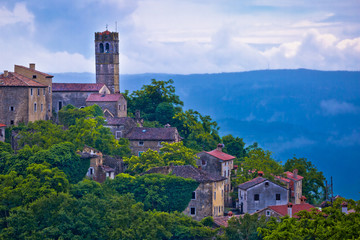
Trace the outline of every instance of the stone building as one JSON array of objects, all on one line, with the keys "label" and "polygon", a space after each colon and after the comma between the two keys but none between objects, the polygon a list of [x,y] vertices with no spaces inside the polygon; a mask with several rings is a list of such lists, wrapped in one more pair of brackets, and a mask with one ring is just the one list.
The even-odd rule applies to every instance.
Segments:
[{"label": "stone building", "polygon": [[238,188],[238,200],[239,198],[238,206],[241,214],[244,213],[253,213],[259,210],[267,207],[273,205],[282,205],[288,203],[288,189],[285,187],[280,185],[260,176],[237,186]]},{"label": "stone building", "polygon": [[95,32],[95,47],[96,69],[96,83],[101,83],[106,85],[110,89],[111,93],[120,93],[119,80],[119,37],[118,32],[111,32],[107,30],[103,32]]},{"label": "stone building", "polygon": [[294,168],[293,172],[290,172],[288,171],[284,173],[285,177],[277,176],[275,178],[280,181],[287,185],[287,186],[289,190],[289,199],[290,197],[292,203],[299,204],[301,203],[302,191],[302,181],[303,177],[299,175],[298,174],[298,170]]},{"label": "stone building", "polygon": [[96,104],[102,108],[105,117],[112,117],[112,118],[116,117],[120,118],[123,117],[127,117],[127,102],[123,95],[119,93],[112,94],[94,93],[93,92],[86,100],[86,106],[90,106]]},{"label": "stone building", "polygon": [[0,122],[0,141],[4,142],[5,140],[5,131],[6,125],[5,124],[1,124]]},{"label": "stone building", "polygon": [[130,140],[130,148],[133,155],[141,156],[141,154],[149,149],[151,149],[155,151],[159,151],[162,147],[161,143],[164,142],[169,143],[180,142],[181,138],[177,130],[177,128],[173,127],[156,128],[140,127],[135,127],[130,130],[124,137]]},{"label": "stone building", "polygon": [[80,154],[81,158],[86,159],[90,159],[90,166],[86,175],[89,178],[100,183],[104,182],[107,178],[114,179],[116,175],[124,172],[124,167],[122,159],[120,159],[104,155],[99,151],[93,148],[86,146]]},{"label": "stone building", "polygon": [[198,221],[208,216],[214,216],[212,217],[220,216],[224,216],[224,190],[225,182],[226,178],[219,175],[215,175],[189,165],[183,166],[171,166],[159,167],[151,169],[144,174],[154,173],[171,174],[175,175],[179,177],[187,178],[191,178],[199,182],[198,188],[192,193],[192,197],[188,205],[183,213],[189,216]]},{"label": "stone building", "polygon": [[52,89],[53,95],[52,102],[53,100],[53,111],[57,112],[63,107],[70,104],[78,108],[82,108],[86,106],[86,100],[90,95],[94,93],[103,94],[110,94],[110,90],[106,86],[105,84],[99,83],[90,83],[86,84],[80,83],[53,83]]},{"label": "stone building", "polygon": [[[8,126],[15,125],[19,123],[28,123],[29,121],[46,120],[51,117],[51,86],[52,76],[35,70],[35,65],[30,63],[30,68],[15,65],[15,72],[4,71],[4,73],[0,75],[0,122]],[[40,83],[41,80],[44,83]]]},{"label": "stone building", "polygon": [[278,219],[287,215],[294,218],[299,218],[296,214],[300,211],[306,210],[304,211],[310,211],[315,208],[314,206],[310,204],[305,202],[306,198],[302,197],[301,201],[299,204],[295,204],[289,203],[281,205],[269,206],[256,212],[259,216],[266,216],[267,218],[272,217],[278,218]]},{"label": "stone building", "polygon": [[116,139],[124,138],[133,128],[137,127],[137,124],[135,119],[129,117],[125,117],[117,118],[108,117],[107,119],[106,117],[106,122],[105,126],[109,128]]},{"label": "stone building", "polygon": [[217,149],[213,150],[209,152],[201,152],[196,155],[200,158],[197,161],[197,165],[203,169],[203,170],[208,172],[212,174],[222,176],[226,178],[224,190],[225,190],[225,206],[232,206],[232,201],[230,195],[231,190],[232,192],[231,181],[231,171],[233,168],[233,161],[235,157],[228,154],[222,152],[223,145],[218,143]]}]

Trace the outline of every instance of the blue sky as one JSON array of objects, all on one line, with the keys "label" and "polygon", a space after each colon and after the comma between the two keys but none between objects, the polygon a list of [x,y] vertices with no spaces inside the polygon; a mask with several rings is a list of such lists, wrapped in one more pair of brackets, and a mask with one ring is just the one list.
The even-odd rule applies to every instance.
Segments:
[{"label": "blue sky", "polygon": [[360,1],[356,0],[336,1],[332,0],[301,1],[275,0],[111,0],[30,0],[26,1],[0,0],[0,70],[12,70],[14,64],[26,65],[30,62],[35,62],[40,70],[53,73],[66,72],[94,72],[94,32],[104,31],[107,23],[111,31],[115,31],[115,21],[120,35],[120,49],[121,73],[143,73],[147,72],[178,73],[199,73],[232,72],[262,69],[306,68],[324,70],[360,70]]}]

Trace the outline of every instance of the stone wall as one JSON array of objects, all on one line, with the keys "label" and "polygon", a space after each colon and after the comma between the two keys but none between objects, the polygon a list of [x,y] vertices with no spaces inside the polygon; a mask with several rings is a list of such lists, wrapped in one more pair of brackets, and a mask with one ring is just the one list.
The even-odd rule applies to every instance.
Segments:
[{"label": "stone wall", "polygon": [[90,94],[94,93],[92,92],[53,92],[52,96],[53,106],[53,111],[58,112],[59,110],[59,102],[61,102],[63,107],[69,104],[70,104],[78,108],[84,107],[88,105],[86,105],[86,100]]},{"label": "stone wall", "polygon": [[[146,150],[151,149],[155,151],[159,151],[162,147],[161,142],[172,143],[175,141],[158,141],[140,140],[130,140],[130,147],[132,154],[133,155],[140,156],[138,155],[142,152],[148,151]],[[140,142],[144,143],[142,144],[144,145],[140,146]]]},{"label": "stone wall", "polygon": [[15,125],[21,122],[27,123],[29,120],[29,102],[28,104],[29,98],[28,94],[29,88],[27,87],[0,87],[0,122],[8,126]]},{"label": "stone wall", "polygon": [[[210,216],[212,216],[213,212],[213,206],[212,202],[213,194],[213,183],[201,183],[197,189],[195,191],[196,196],[195,199],[190,200],[190,201],[187,207],[183,212],[185,214],[192,217],[194,219],[199,221],[205,217]],[[191,215],[191,208],[195,208],[195,215]]]}]

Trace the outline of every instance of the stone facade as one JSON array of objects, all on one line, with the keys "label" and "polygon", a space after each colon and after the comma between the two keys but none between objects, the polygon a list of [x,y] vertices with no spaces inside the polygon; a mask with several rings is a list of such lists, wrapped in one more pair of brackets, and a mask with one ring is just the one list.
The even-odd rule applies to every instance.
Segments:
[{"label": "stone facade", "polygon": [[176,128],[175,127],[153,128],[137,127],[130,130],[128,134],[125,135],[125,138],[129,139],[130,143],[130,148],[133,155],[141,156],[141,154],[149,149],[151,149],[155,151],[159,151],[162,147],[161,143],[164,142],[169,143],[180,142],[181,138]]},{"label": "stone facade", "polygon": [[225,193],[225,205],[231,207],[232,205],[232,200],[230,196],[230,192],[232,191],[231,180],[231,171],[233,168],[233,161],[235,157],[228,154],[222,152],[222,144],[219,144],[217,149],[209,152],[203,152],[196,154],[199,158],[197,161],[197,165],[205,171],[209,172],[209,173],[218,175],[226,178],[224,189]]},{"label": "stone facade", "polygon": [[213,175],[207,172],[189,165],[184,166],[170,166],[160,167],[154,168],[144,173],[146,174],[155,173],[169,174],[173,174],[177,176],[187,178],[191,178],[199,182],[199,186],[192,194],[192,198],[183,213],[189,216],[198,221],[208,216],[214,216],[212,217],[220,216],[224,216],[224,187],[226,178],[217,175]]},{"label": "stone facade", "polygon": [[0,122],[0,141],[4,142],[5,140],[5,131],[6,125],[5,124],[1,124]]},{"label": "stone facade", "polygon": [[102,83],[106,85],[110,89],[111,93],[120,93],[119,82],[119,34],[116,32],[111,32],[107,31],[101,32],[95,32],[95,46],[96,68],[96,83]]},{"label": "stone facade", "polygon": [[137,125],[136,121],[132,118],[128,117],[116,118],[107,117],[109,118],[106,118],[106,124],[105,126],[109,128],[116,139],[124,138],[133,128],[137,127]]},{"label": "stone facade", "polygon": [[286,185],[289,190],[289,198],[293,204],[299,204],[301,203],[302,191],[302,181],[303,177],[299,175],[298,174],[298,170],[294,168],[293,172],[288,172],[290,171],[285,172],[284,175],[286,177],[279,176],[275,176],[275,178],[281,182]]},{"label": "stone facade", "polygon": [[[0,75],[0,122],[8,126],[15,125],[19,123],[26,123],[30,121],[43,120],[47,120],[51,115],[48,111],[49,103],[47,101],[49,95],[48,86],[42,84],[21,74],[13,72],[4,71],[4,74]],[[36,73],[40,73],[38,71],[32,70]],[[21,67],[21,69],[26,69],[25,67]]]},{"label": "stone facade", "polygon": [[96,93],[109,94],[110,92],[106,85],[102,84],[90,84],[68,83],[53,83],[53,112],[57,112],[63,107],[70,104],[78,108],[82,108],[86,106],[86,100],[91,94]]},{"label": "stone facade", "polygon": [[123,95],[119,93],[111,94],[106,94],[94,93],[89,96],[86,100],[86,106],[90,106],[96,104],[101,107],[104,112],[105,117],[116,117],[120,118],[123,117],[127,117],[127,102]]},{"label": "stone facade", "polygon": [[284,187],[273,182],[265,178],[261,177],[256,177],[258,178],[253,179],[238,186],[238,198],[239,200],[238,205],[241,213],[253,213],[268,206],[275,205],[282,205],[288,203],[288,190]]}]

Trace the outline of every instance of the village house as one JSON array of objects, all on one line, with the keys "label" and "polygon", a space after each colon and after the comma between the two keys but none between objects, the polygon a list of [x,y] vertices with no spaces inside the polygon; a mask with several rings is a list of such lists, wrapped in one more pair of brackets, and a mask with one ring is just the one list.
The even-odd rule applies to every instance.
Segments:
[{"label": "village house", "polygon": [[289,196],[291,200],[292,203],[299,204],[301,203],[302,191],[302,181],[303,177],[299,175],[298,174],[298,170],[294,168],[293,172],[290,172],[288,171],[284,173],[285,177],[277,176],[274,178],[286,184],[289,190]]},{"label": "village house", "polygon": [[35,64],[30,64],[29,68],[21,66],[15,65],[14,72],[4,71],[4,73],[0,75],[0,122],[8,126],[16,125],[19,123],[28,123],[29,121],[44,120],[48,120],[52,116],[51,109],[52,102],[51,97],[51,90],[52,76],[35,70]]},{"label": "village house", "polygon": [[79,152],[81,159],[90,159],[90,166],[86,175],[89,178],[100,183],[104,182],[107,178],[114,179],[116,175],[124,172],[124,167],[122,159],[120,159],[104,155],[99,151],[93,148],[86,146],[81,153]]},{"label": "village house", "polygon": [[0,141],[4,142],[5,140],[5,131],[6,125],[5,124],[1,124],[0,122]]},{"label": "village house", "polygon": [[225,190],[225,206],[232,206],[232,201],[230,195],[231,190],[232,192],[231,181],[231,171],[233,168],[233,161],[235,157],[228,154],[222,152],[223,144],[218,144],[217,149],[207,152],[204,151],[197,154],[199,158],[197,161],[197,165],[203,169],[203,170],[208,172],[212,174],[222,176],[226,178],[224,190]]},{"label": "village house", "polygon": [[287,188],[262,177],[261,171],[259,176],[238,186],[238,206],[241,214],[244,213],[253,213],[259,210],[267,207],[271,205],[282,205],[288,203],[288,190]]},{"label": "village house", "polygon": [[94,93],[103,94],[110,94],[110,90],[106,86],[105,84],[101,83],[53,83],[52,85],[53,99],[53,112],[57,112],[66,105],[70,104],[78,108],[84,108],[86,105],[86,100],[90,95]]},{"label": "village house", "polygon": [[256,212],[260,216],[265,215],[263,216],[270,217],[274,217],[279,219],[281,217],[287,216],[291,217],[298,218],[297,213],[304,210],[306,211],[310,211],[315,208],[314,206],[308,203],[306,203],[306,197],[302,196],[300,204],[293,204],[290,202],[286,204],[280,205],[276,205],[268,206]]},{"label": "village house", "polygon": [[143,174],[157,173],[166,174],[171,174],[175,175],[179,177],[187,178],[191,178],[195,180],[200,184],[196,190],[192,193],[192,197],[187,207],[183,212],[185,214],[192,217],[194,219],[199,221],[205,217],[210,216],[215,217],[224,215],[224,189],[226,178],[219,175],[215,175],[189,165],[184,166],[170,166],[158,167],[151,169]]},{"label": "village house", "polygon": [[123,117],[127,117],[127,102],[123,95],[119,93],[110,94],[96,93],[92,93],[94,94],[89,95],[87,99],[86,100],[86,106],[90,106],[96,104],[102,108],[105,117],[119,117],[119,118]]}]

